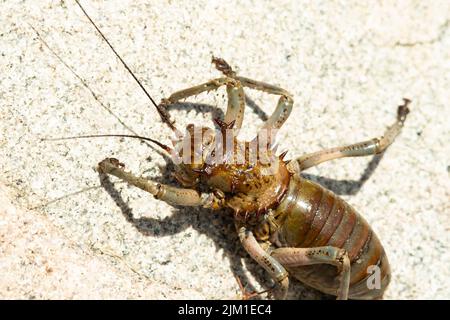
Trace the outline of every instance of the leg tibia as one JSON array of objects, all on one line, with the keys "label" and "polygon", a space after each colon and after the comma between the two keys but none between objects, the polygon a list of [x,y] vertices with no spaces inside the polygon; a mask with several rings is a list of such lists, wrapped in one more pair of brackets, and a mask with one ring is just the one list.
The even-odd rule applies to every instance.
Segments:
[{"label": "leg tibia", "polygon": [[227,84],[231,80],[228,78],[219,78],[217,79],[211,80],[205,83],[195,86],[181,90],[174,93],[167,99],[163,99],[162,103],[165,104],[175,103],[186,98],[197,95],[201,93],[206,92],[213,90],[217,90],[220,87]]},{"label": "leg tibia", "polygon": [[245,107],[245,96],[243,88],[239,81],[234,81],[227,84],[228,107],[225,116],[224,121],[228,124],[234,121],[235,122],[234,127],[237,130],[241,128],[243,122]]},{"label": "leg tibia", "polygon": [[293,100],[291,97],[287,96],[281,96],[278,102],[277,106],[275,110],[268,120],[264,123],[263,128],[266,129],[280,129],[281,127],[288,118],[292,110],[293,104]]}]

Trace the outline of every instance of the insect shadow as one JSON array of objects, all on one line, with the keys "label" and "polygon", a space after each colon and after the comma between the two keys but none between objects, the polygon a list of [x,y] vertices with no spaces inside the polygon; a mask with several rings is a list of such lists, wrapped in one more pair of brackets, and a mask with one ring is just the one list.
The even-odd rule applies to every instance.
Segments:
[{"label": "insect shadow", "polygon": [[[200,233],[205,235],[213,240],[217,250],[222,249],[225,255],[230,262],[232,273],[241,280],[248,292],[253,292],[257,289],[251,284],[250,280],[246,275],[246,269],[264,289],[269,289],[275,285],[265,272],[245,251],[241,245],[234,227],[234,221],[231,213],[225,209],[214,211],[202,208],[173,206],[172,215],[161,220],[149,217],[135,218],[132,209],[122,197],[107,175],[99,174],[101,185],[120,209],[125,219],[135,227],[137,231],[146,236],[159,237],[174,235],[183,231],[190,226]],[[310,174],[301,174],[306,178],[317,182],[340,195],[353,195],[357,193],[375,170],[383,155],[379,155],[372,158],[359,180],[338,180]],[[322,293],[303,284],[292,278],[288,298],[293,299],[335,299],[335,297]],[[172,110],[189,110],[194,109],[199,112],[206,113],[212,113],[212,117],[223,117],[223,112],[220,108],[209,105],[194,103],[178,103],[171,106]],[[172,176],[174,166],[169,156],[154,148],[164,159],[167,165],[162,168],[162,176],[151,179],[157,182],[165,184],[176,184],[176,180]],[[252,100],[255,110],[260,110],[260,118],[268,117]],[[148,162],[153,157],[148,157]]]},{"label": "insect shadow", "polygon": [[366,167],[364,171],[358,180],[338,180],[320,176],[304,173],[302,173],[302,176],[308,179],[316,182],[327,188],[332,191],[338,195],[356,195],[363,185],[371,176],[378,166],[384,154],[384,153],[377,155],[373,156],[371,160]]},{"label": "insect shadow", "polygon": [[[180,103],[175,103],[168,106],[168,111],[177,110],[181,110],[188,111],[193,110],[199,113],[211,114],[211,120],[216,118],[223,119],[224,117],[224,113],[222,109],[216,106],[211,105],[207,104],[187,102]],[[264,122],[268,120],[268,117],[264,110],[258,105],[245,93],[245,102],[248,107]]]}]

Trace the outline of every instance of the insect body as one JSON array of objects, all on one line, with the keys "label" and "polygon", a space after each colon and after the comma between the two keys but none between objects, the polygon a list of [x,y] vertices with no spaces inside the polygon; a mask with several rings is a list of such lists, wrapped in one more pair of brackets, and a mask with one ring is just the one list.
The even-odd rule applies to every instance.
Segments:
[{"label": "insect body", "polygon": [[[346,157],[366,156],[381,153],[391,144],[400,132],[408,112],[408,99],[398,108],[396,121],[381,137],[347,146],[328,149],[305,155],[291,161],[284,161],[285,153],[277,155],[273,145],[274,131],[280,128],[289,116],[293,105],[292,95],[284,89],[268,84],[238,76],[223,59],[213,57],[213,63],[225,76],[175,93],[156,106],[163,121],[172,129],[176,136],[173,148],[146,137],[177,159],[175,176],[183,187],[163,185],[125,171],[124,165],[116,159],[108,158],[98,164],[98,172],[116,176],[152,194],[156,198],[171,204],[186,206],[200,206],[213,209],[227,208],[232,212],[241,243],[252,258],[265,269],[278,284],[277,297],[285,298],[288,290],[289,277],[293,277],[323,292],[342,298],[371,299],[381,298],[390,280],[389,264],[382,245],[366,221],[346,202],[330,191],[300,175],[302,171],[326,161]],[[224,120],[215,119],[218,130],[189,124],[183,133],[175,127],[166,110],[167,105],[204,92],[218,89],[223,86],[227,89],[228,105]],[[238,141],[237,134],[242,125],[245,106],[244,87],[259,90],[280,96],[276,108],[254,140],[249,142]],[[374,267],[379,269],[379,285],[368,288],[367,281],[370,275],[367,270]],[[108,41],[91,20],[103,38]],[[121,58],[125,67],[131,72]]]},{"label": "insect body", "polygon": [[[242,143],[243,164],[236,164],[236,151],[223,157],[221,162],[206,162],[217,149],[214,135],[208,134],[208,128],[198,128],[201,133],[201,138],[206,144],[192,142],[195,126],[189,124],[184,135],[175,146],[190,141],[191,155],[200,154],[199,161],[193,161],[193,156],[177,167],[176,177],[186,188],[178,188],[159,184],[126,172],[116,159],[106,159],[100,163],[98,168],[100,172],[114,175],[153,194],[156,198],[175,205],[198,206],[215,209],[232,208],[240,239],[248,253],[281,284],[280,297],[285,297],[288,287],[288,274],[293,276],[311,286],[339,298],[381,298],[390,280],[390,271],[388,261],[382,245],[366,221],[346,202],[330,191],[300,176],[301,171],[325,161],[345,157],[370,155],[382,152],[391,144],[399,132],[409,111],[407,107],[409,100],[405,99],[405,104],[399,107],[396,121],[382,137],[348,146],[325,150],[303,156],[291,162],[282,160],[285,154],[275,156],[273,149],[266,150],[255,164],[249,162],[250,143]],[[241,123],[244,105],[242,85],[282,94],[277,109],[268,120],[275,129],[283,124],[290,112],[293,100],[281,89],[236,76],[228,76],[176,93],[163,103],[173,103],[188,96],[226,84],[230,102],[224,122],[216,119],[222,133],[227,129],[233,132],[235,123]],[[380,269],[380,286],[368,289],[366,281],[370,275],[366,272],[371,265]],[[226,64],[222,59],[213,59],[219,70]],[[239,145],[236,136],[232,133],[233,145]],[[263,157],[273,160],[264,164],[259,159]],[[264,171],[275,170],[270,174]],[[184,156],[182,151],[177,155]]]},{"label": "insect body", "polygon": [[[345,297],[343,285],[349,285],[348,297],[356,299],[373,299],[381,297],[390,280],[390,272],[388,260],[381,243],[366,221],[347,203],[330,191],[315,183],[294,174],[291,180],[289,188],[286,195],[272,215],[268,226],[269,234],[269,240],[277,249],[273,251],[272,256],[276,259],[295,277],[305,283],[323,292],[341,297]],[[368,289],[367,281],[370,274],[367,270],[370,266],[376,266],[380,271],[379,275],[380,287]]]}]

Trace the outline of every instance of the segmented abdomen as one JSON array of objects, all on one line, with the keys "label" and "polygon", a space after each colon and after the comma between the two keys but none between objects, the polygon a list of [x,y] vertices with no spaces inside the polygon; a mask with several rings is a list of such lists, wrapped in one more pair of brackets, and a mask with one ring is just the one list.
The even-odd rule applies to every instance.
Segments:
[{"label": "segmented abdomen", "polygon": [[[278,246],[287,247],[298,247],[309,248],[323,246],[332,246],[346,249],[351,262],[351,274],[349,298],[358,299],[375,299],[381,297],[390,280],[390,271],[387,257],[379,240],[364,218],[357,213],[349,204],[332,192],[313,182],[296,175],[291,180],[288,190],[273,215],[280,227],[276,237]],[[319,265],[296,267],[289,270],[291,274],[303,282],[323,292],[335,295],[339,284],[339,279],[337,275],[337,268],[331,265],[323,264]],[[367,281],[371,274],[366,271],[369,266],[378,266],[381,283],[380,289],[368,288]],[[371,284],[376,285],[375,279],[370,278]]]}]

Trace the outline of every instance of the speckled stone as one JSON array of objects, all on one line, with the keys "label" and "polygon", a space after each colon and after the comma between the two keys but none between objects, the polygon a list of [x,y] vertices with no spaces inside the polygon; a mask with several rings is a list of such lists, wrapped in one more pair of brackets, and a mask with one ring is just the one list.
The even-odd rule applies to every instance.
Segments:
[{"label": "speckled stone", "polygon": [[[412,100],[411,112],[401,135],[382,157],[369,179],[356,191],[355,183],[374,160],[370,158],[344,159],[324,164],[307,172],[312,179],[318,180],[340,193],[365,216],[379,236],[388,254],[393,274],[391,284],[385,296],[389,299],[450,299],[450,263],[449,148],[450,36],[449,28],[450,2],[443,1],[405,1],[375,3],[356,1],[241,1],[83,1],[85,7],[157,101],[179,89],[201,83],[220,75],[209,62],[212,54],[225,58],[242,75],[278,85],[292,92],[295,98],[294,111],[279,134],[280,150],[289,149],[288,157],[379,136],[394,119],[397,106],[405,96]],[[169,143],[170,131],[161,124],[158,115],[137,85],[91,26],[73,1],[10,1],[0,5],[0,178],[2,182],[0,204],[0,298],[197,298],[216,299],[237,297],[239,291],[234,275],[239,275],[251,289],[267,288],[271,283],[264,271],[241,249],[230,218],[225,213],[191,208],[176,208],[156,200],[150,195],[112,179],[102,181],[92,168],[105,157],[113,156],[124,162],[129,170],[172,183],[169,166],[157,151],[138,141],[107,138],[41,142],[42,137],[62,137],[82,134],[135,132]],[[224,90],[220,90],[188,100],[202,105],[183,105],[170,110],[180,128],[192,122],[206,124],[223,112],[226,103]],[[248,95],[256,105],[246,111],[243,137],[250,137],[275,107],[277,98],[249,90]],[[314,299],[326,297],[293,281],[290,298]],[[37,29],[52,48],[88,85],[98,99],[40,41],[31,26]]]}]

